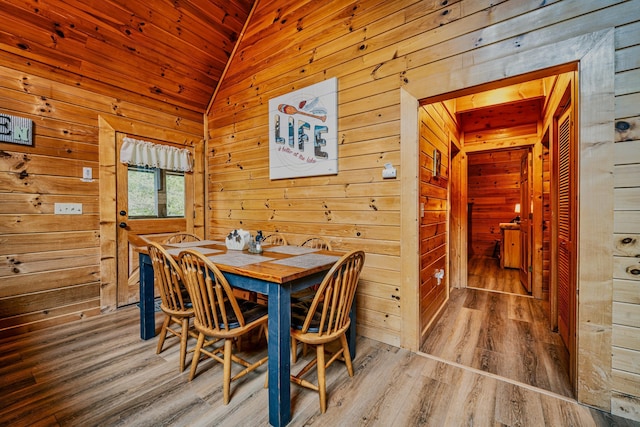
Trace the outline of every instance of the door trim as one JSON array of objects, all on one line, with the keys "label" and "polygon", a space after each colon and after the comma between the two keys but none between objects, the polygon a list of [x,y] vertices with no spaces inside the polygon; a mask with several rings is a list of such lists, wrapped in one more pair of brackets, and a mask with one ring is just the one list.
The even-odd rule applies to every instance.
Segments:
[{"label": "door trim", "polygon": [[[610,28],[561,41],[483,63],[444,72],[437,71],[438,64],[420,67],[418,76],[409,73],[405,76],[409,81],[401,90],[401,156],[403,167],[401,223],[402,248],[402,302],[401,313],[402,323],[401,340],[402,346],[414,350],[420,345],[417,331],[416,300],[410,297],[418,292],[419,264],[415,246],[418,199],[415,187],[408,182],[417,167],[418,150],[417,129],[418,100],[428,99],[432,102],[448,99],[451,92],[460,91],[477,92],[477,86],[495,83],[495,87],[517,83],[548,75],[550,68],[557,68],[554,73],[565,71],[562,66],[579,62],[578,164],[579,188],[588,188],[589,192],[583,192],[578,203],[579,210],[577,272],[579,293],[577,307],[576,391],[578,401],[611,412],[611,339],[612,319],[613,251],[611,241],[613,234],[613,146],[615,54],[614,29]],[[408,125],[416,123],[412,132]],[[500,48],[488,46],[487,51]]]},{"label": "door trim", "polygon": [[195,234],[206,236],[204,220],[204,142],[201,135],[195,135],[179,131],[133,122],[129,119],[99,115],[98,119],[99,137],[99,171],[100,251],[101,255],[100,266],[100,298],[101,312],[111,312],[117,310],[117,247],[116,242],[117,228],[116,189],[117,133],[128,133],[152,139],[170,141],[178,141],[184,145],[192,146],[194,150],[194,205],[195,217],[193,221]]}]

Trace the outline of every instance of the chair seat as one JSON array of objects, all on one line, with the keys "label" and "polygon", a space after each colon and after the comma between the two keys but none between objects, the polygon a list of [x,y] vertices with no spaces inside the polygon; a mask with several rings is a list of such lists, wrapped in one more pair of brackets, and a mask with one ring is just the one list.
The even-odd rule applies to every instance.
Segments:
[{"label": "chair seat", "polygon": [[[244,318],[245,324],[250,324],[268,314],[268,307],[254,302],[239,299],[236,300]],[[225,304],[225,308],[228,325],[229,323],[228,329],[231,330],[241,327],[240,323],[238,320],[235,312],[230,301],[226,299]],[[222,314],[219,311],[217,312],[219,327],[222,331],[227,329]],[[191,308],[191,303],[189,305]]]},{"label": "chair seat", "polygon": [[[247,300],[236,300],[244,317],[245,322],[248,324],[253,322],[266,315],[267,315],[268,311],[267,307]],[[225,301],[225,308],[227,312],[227,320],[229,324],[229,329],[234,329],[240,327],[240,324],[237,319],[229,301]],[[219,320],[221,324],[221,328],[226,328],[220,315]]]},{"label": "chair seat", "polygon": [[[297,330],[301,331],[312,304],[313,300],[292,300],[291,309],[291,328]],[[317,309],[314,313],[307,332],[310,333],[318,333],[320,329],[321,317],[323,309],[323,303],[320,302]]]},{"label": "chair seat", "polygon": [[192,302],[190,301],[190,297],[186,288],[181,287],[180,292],[182,296],[184,309],[180,310],[175,310],[170,307],[165,305],[161,302],[161,309],[166,313],[171,315],[175,315],[181,312],[188,313],[190,317],[193,317],[194,311]]}]

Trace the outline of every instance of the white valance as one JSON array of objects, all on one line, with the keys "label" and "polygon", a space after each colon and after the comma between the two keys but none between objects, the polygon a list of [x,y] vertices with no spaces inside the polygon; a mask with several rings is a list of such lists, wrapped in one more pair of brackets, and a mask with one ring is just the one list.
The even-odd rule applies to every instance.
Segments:
[{"label": "white valance", "polygon": [[167,145],[157,144],[141,140],[125,137],[121,148],[120,157],[121,162],[131,165],[151,167],[174,171],[191,172],[193,168],[192,153],[187,149],[183,149]]}]

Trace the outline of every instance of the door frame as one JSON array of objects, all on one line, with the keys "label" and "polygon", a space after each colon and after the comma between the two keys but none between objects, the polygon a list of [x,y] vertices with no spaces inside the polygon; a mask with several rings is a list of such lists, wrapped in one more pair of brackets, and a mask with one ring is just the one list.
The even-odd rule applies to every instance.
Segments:
[{"label": "door frame", "polygon": [[[118,261],[117,281],[118,307],[122,307],[139,301],[139,264],[137,248],[141,245],[134,235],[154,241],[165,238],[169,233],[186,232],[193,233],[194,206],[192,202],[194,198],[194,177],[192,172],[183,173],[185,196],[184,217],[160,217],[138,218],[129,216],[128,172],[130,165],[119,161],[119,153],[126,137],[138,139],[137,135],[116,132],[116,204],[119,226],[116,230],[117,236],[116,242]],[[164,141],[143,137],[147,142],[177,148],[187,148],[195,159],[193,151],[190,145],[186,146],[174,142]],[[126,227],[120,228],[122,222],[126,223]]]},{"label": "door frame", "polygon": [[[579,71],[578,150],[578,187],[590,190],[579,195],[578,248],[576,271],[579,293],[577,298],[576,377],[575,391],[578,401],[611,412],[611,347],[613,268],[613,249],[611,243],[613,232],[613,146],[615,54],[614,29],[612,28],[556,42],[515,54],[502,57],[496,52],[497,59],[458,69],[439,71],[437,63],[419,68],[418,75],[406,74],[408,82],[400,91],[401,115],[401,159],[403,167],[401,203],[402,274],[401,301],[407,301],[401,308],[402,327],[401,346],[414,350],[419,349],[418,316],[416,297],[419,281],[419,253],[416,239],[419,211],[417,185],[418,170],[417,157],[418,137],[417,117],[419,100],[427,99],[431,102],[447,99],[450,93],[459,91],[459,95],[475,93],[479,85],[494,84],[499,87],[549,75],[549,68],[557,68],[553,73],[572,70],[577,62]],[[500,48],[488,46],[487,51]],[[587,108],[595,104],[600,108]]]},{"label": "door frame", "polygon": [[[520,282],[531,295],[542,293],[542,280],[537,281],[536,286],[533,286],[533,247],[534,235],[543,233],[541,227],[536,232],[533,228],[533,214],[536,210],[534,206],[533,184],[535,180],[533,178],[533,147],[529,147],[523,154],[521,159],[520,182],[520,190],[521,194],[520,201],[521,206],[520,237]],[[541,288],[536,292],[532,292],[532,286]],[[523,185],[523,181],[526,173],[526,185]],[[537,255],[542,258],[542,254],[540,251]],[[535,217],[539,217],[542,214],[539,214]],[[539,272],[542,279],[541,272]]]},{"label": "door frame", "polygon": [[204,169],[204,141],[201,135],[195,135],[175,130],[133,122],[129,119],[112,116],[98,115],[99,139],[99,170],[100,250],[101,254],[100,267],[100,278],[101,282],[100,295],[101,312],[111,312],[117,310],[117,226],[118,222],[116,200],[117,133],[133,134],[140,137],[164,141],[172,141],[193,148],[194,156],[194,168],[193,172],[194,188],[194,210],[193,227],[196,234],[206,236],[204,213],[205,176]]}]

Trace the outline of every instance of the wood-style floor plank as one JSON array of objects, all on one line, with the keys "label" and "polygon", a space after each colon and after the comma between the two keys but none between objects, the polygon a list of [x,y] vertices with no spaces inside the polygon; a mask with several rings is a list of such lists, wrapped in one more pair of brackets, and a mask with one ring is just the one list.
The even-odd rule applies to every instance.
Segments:
[{"label": "wood-style floor plank", "polygon": [[569,397],[573,397],[568,376],[568,354],[558,334],[549,330],[548,321],[541,302],[529,297],[467,288],[451,290],[452,298],[422,346],[423,352],[457,363],[504,377]]},{"label": "wood-style floor plank", "polygon": [[518,269],[508,268],[500,268],[500,259],[483,256],[471,256],[468,262],[468,279],[467,286],[470,288],[475,288],[515,294],[518,295],[528,295],[527,291],[522,285],[520,281],[520,273]]},{"label": "wood-style floor plank", "polygon": [[[422,348],[424,352],[438,357],[569,397],[573,397],[568,371],[569,362],[568,353],[559,335],[550,330],[547,314],[548,302],[534,299],[529,296],[506,292],[520,286],[519,276],[506,269],[500,269],[496,259],[475,256],[469,263],[469,276],[474,277],[476,288],[453,289],[447,307],[432,329]],[[463,331],[477,331],[477,340],[468,339],[475,346],[459,347],[465,354],[453,351],[449,343],[452,338],[459,335]],[[487,290],[495,286],[483,285],[487,283],[495,283],[494,278],[484,274],[502,274],[509,271],[500,281],[506,286],[501,289]]]},{"label": "wood-style floor plank", "polygon": [[[158,355],[154,354],[157,340],[142,341],[139,337],[139,312],[134,306],[108,314],[0,340],[0,389],[0,426],[268,426],[268,393],[264,386],[266,365],[232,383],[231,400],[228,405],[222,404],[222,367],[210,359],[201,363],[196,378],[189,383],[188,370],[178,373],[178,347],[175,342]],[[328,368],[328,408],[325,414],[320,413],[317,393],[292,385],[292,418],[290,426],[323,425],[375,426],[518,425],[632,426],[631,422],[585,407],[565,398],[432,356],[411,352],[371,340],[358,337],[358,356],[354,361],[354,378],[349,377],[340,361]],[[496,311],[492,316],[506,319],[505,323],[523,321],[507,319],[508,304],[486,296],[453,295],[460,306],[467,303],[465,318],[471,323],[483,322],[488,314],[474,311],[492,304]],[[478,332],[475,326],[467,328],[463,326],[451,342],[439,339],[456,355],[468,349],[464,339]],[[501,334],[493,334],[474,341],[474,348],[480,343],[489,344],[485,351],[498,353],[500,346],[496,340]],[[245,357],[258,357],[266,353],[264,342],[257,341],[245,348]],[[294,371],[304,365],[304,360],[292,367]],[[533,328],[529,334],[533,336],[541,332]],[[156,323],[159,328],[162,316],[158,314]],[[504,308],[505,317],[498,315]]]}]

